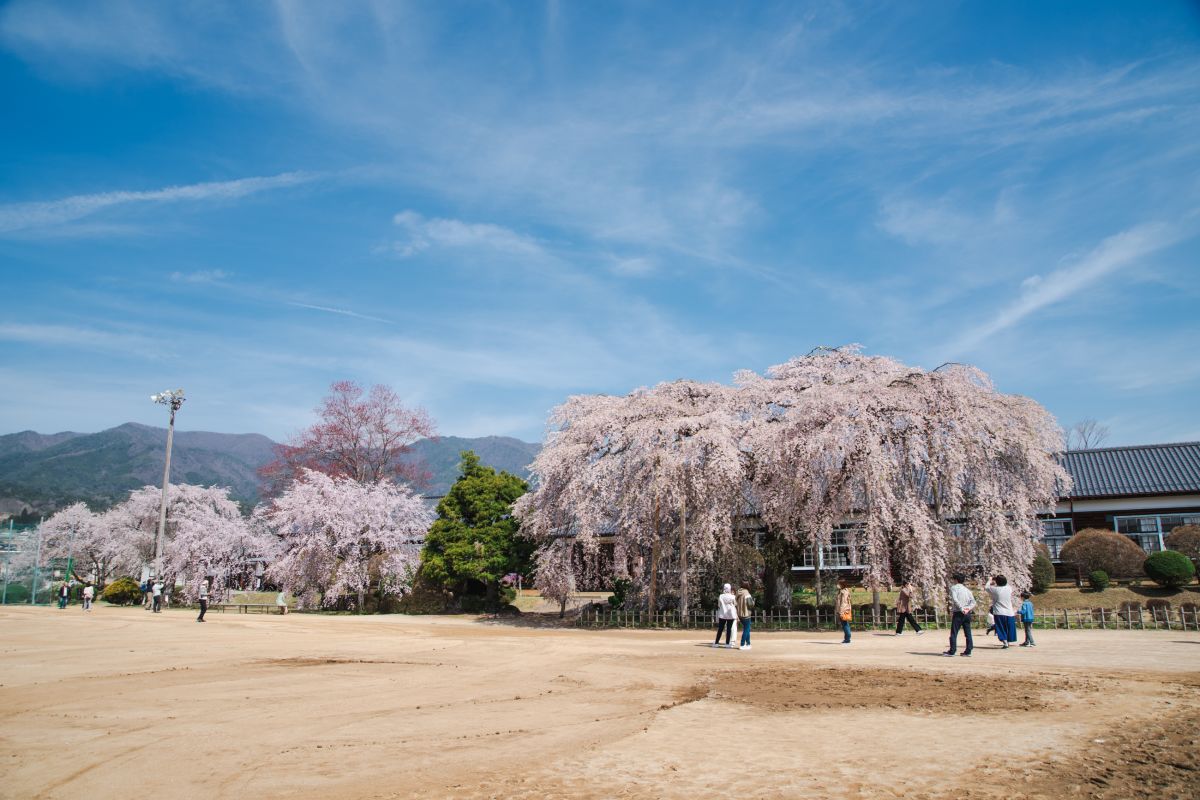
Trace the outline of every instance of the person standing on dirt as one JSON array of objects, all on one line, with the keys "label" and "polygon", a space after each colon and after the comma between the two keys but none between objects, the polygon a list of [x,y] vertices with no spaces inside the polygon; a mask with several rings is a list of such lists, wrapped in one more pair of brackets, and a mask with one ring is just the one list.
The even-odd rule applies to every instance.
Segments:
[{"label": "person standing on dirt", "polygon": [[59,600],[59,608],[64,610],[67,606],[69,595],[69,588],[68,583],[64,581],[61,585],[58,592]]},{"label": "person standing on dirt", "polygon": [[910,582],[906,582],[900,589],[895,606],[897,624],[895,635],[899,636],[903,634],[905,620],[909,623],[916,634],[921,635],[923,631],[916,621],[912,613],[912,604],[916,594],[916,589]]},{"label": "person standing on dirt", "polygon": [[210,582],[208,577],[201,580],[198,592],[198,601],[200,608],[200,612],[197,618],[197,622],[205,622],[204,618],[208,607],[209,590]]},{"label": "person standing on dirt", "polygon": [[964,584],[966,579],[964,575],[956,572],[953,576],[954,583],[951,588],[949,597],[952,613],[952,618],[949,648],[943,655],[952,656],[956,655],[958,633],[961,628],[965,635],[965,648],[961,655],[967,657],[972,656],[973,640],[971,628],[972,617],[976,604],[974,595]]},{"label": "person standing on dirt", "polygon": [[1031,598],[1031,593],[1027,591],[1020,594],[1023,601],[1019,609],[1019,615],[1023,624],[1025,638],[1020,647],[1031,647],[1036,646],[1034,640],[1032,632],[1032,627],[1035,620],[1035,613]]},{"label": "person standing on dirt", "polygon": [[95,590],[92,584],[88,583],[83,590],[82,594],[83,606],[83,610],[86,612],[90,612],[93,604]]},{"label": "person standing on dirt", "polygon": [[748,583],[743,582],[736,596],[736,607],[738,620],[741,627],[741,634],[739,649],[744,650],[751,649],[751,618],[754,602]]},{"label": "person standing on dirt", "polygon": [[1009,645],[1016,642],[1015,613],[1012,602],[1012,589],[1004,575],[996,575],[988,582],[985,589],[991,599],[992,606],[991,611],[994,618],[997,637],[1000,641],[1003,649],[1008,649]]},{"label": "person standing on dirt", "polygon": [[717,634],[712,646],[720,647],[720,639],[723,632],[725,636],[725,648],[731,647],[730,641],[734,622],[737,616],[737,604],[736,599],[732,592],[730,584],[726,583],[723,587],[723,593],[719,596],[717,609],[718,623]]},{"label": "person standing on dirt", "polygon": [[851,591],[848,584],[845,580],[838,580],[838,592],[835,604],[835,613],[840,624],[844,636],[842,644],[847,645],[851,643],[851,628],[852,612]]},{"label": "person standing on dirt", "polygon": [[160,613],[161,608],[162,594],[164,586],[160,578],[154,578],[151,589],[152,599],[152,613]]}]

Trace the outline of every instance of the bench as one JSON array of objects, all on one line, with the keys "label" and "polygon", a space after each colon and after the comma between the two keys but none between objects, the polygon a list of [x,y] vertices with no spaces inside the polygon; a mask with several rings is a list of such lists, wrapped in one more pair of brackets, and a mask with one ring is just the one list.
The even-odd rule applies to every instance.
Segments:
[{"label": "bench", "polygon": [[263,613],[280,610],[280,607],[274,603],[226,603],[212,606],[215,609],[219,609],[223,614],[226,609],[231,608],[236,609],[238,613],[249,613],[252,611],[257,611]]}]

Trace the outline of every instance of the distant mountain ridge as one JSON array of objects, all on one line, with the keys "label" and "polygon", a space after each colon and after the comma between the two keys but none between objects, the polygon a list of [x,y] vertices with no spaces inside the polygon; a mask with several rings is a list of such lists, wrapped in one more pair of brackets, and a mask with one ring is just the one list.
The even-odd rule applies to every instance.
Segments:
[{"label": "distant mountain ridge", "polygon": [[[103,508],[123,499],[130,490],[161,483],[166,441],[166,429],[131,422],[97,433],[64,432],[49,434],[26,431],[0,436],[0,517],[25,511],[49,512],[79,500],[94,508]],[[171,481],[230,487],[233,498],[252,504],[258,500],[258,469],[273,459],[275,442],[261,434],[233,434],[176,430],[173,443]],[[446,436],[417,442],[405,460],[421,459],[432,476],[429,485],[417,488],[427,495],[443,495],[457,477],[461,450],[473,449],[485,464],[527,477],[529,465],[541,446],[509,437],[493,436],[473,438]]]}]

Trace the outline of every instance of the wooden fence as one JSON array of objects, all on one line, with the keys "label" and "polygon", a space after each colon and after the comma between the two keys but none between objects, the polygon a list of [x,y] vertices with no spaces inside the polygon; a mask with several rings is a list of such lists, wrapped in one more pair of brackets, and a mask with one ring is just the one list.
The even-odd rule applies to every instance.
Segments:
[{"label": "wooden fence", "polygon": [[[1079,629],[1200,630],[1200,611],[1193,609],[1172,609],[1162,608],[1125,610],[1098,608],[1063,610],[1035,614],[1034,629]],[[606,608],[599,605],[591,605],[582,609],[577,619],[577,626],[592,628],[715,628],[716,622],[712,611],[691,611],[684,620],[677,611],[646,612]],[[840,628],[832,610],[798,610],[756,611],[752,617],[753,630],[830,630]],[[881,607],[877,616],[869,609],[854,609],[851,625],[853,629],[864,630],[896,629],[896,616],[893,609]],[[923,628],[949,628],[950,616],[941,610],[921,610],[914,611],[914,616]],[[986,614],[975,614],[973,628],[986,628]]]}]

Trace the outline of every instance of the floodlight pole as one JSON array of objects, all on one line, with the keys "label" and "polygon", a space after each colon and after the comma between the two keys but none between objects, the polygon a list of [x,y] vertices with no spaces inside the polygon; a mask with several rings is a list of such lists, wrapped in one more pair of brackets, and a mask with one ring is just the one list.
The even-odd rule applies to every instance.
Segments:
[{"label": "floodlight pole", "polygon": [[161,580],[163,565],[163,550],[171,458],[173,439],[173,431],[176,413],[184,401],[182,388],[154,395],[151,399],[158,403],[168,405],[170,409],[170,413],[166,449],[159,522],[155,543],[154,580]]}]

